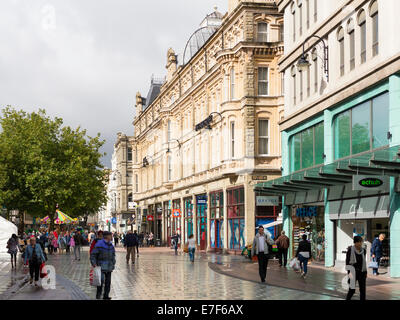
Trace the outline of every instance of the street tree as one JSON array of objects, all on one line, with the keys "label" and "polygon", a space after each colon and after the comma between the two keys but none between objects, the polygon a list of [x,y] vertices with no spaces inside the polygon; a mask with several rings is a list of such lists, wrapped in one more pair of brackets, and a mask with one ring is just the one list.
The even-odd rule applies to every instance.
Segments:
[{"label": "street tree", "polygon": [[94,138],[87,135],[87,132],[79,127],[75,129],[63,125],[63,120],[59,118],[51,119],[44,110],[28,113],[7,107],[3,112],[0,122],[2,129],[0,136],[0,202],[10,209],[17,209],[21,212],[25,211],[36,217],[44,217],[49,215],[53,227],[53,222],[57,205],[72,217],[78,217],[88,213],[95,213],[106,201],[106,193],[103,167],[100,160],[103,155],[99,150],[104,143],[99,134]]}]

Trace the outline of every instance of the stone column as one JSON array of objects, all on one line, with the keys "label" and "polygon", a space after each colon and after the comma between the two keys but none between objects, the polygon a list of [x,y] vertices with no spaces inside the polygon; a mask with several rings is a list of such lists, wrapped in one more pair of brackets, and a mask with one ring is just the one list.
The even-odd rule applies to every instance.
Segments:
[{"label": "stone column", "polygon": [[224,182],[223,191],[223,206],[224,218],[223,222],[224,232],[224,237],[223,246],[224,248],[223,253],[226,254],[229,249],[228,232],[228,219],[227,200],[227,194],[226,190],[227,190],[225,183]]}]

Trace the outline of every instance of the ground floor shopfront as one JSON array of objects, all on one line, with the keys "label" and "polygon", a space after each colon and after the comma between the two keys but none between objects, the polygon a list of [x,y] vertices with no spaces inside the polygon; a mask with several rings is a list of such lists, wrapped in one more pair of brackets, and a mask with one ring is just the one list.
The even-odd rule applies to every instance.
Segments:
[{"label": "ground floor shopfront", "polygon": [[[252,243],[258,225],[275,222],[281,211],[281,203],[277,197],[276,206],[270,203],[257,206],[257,199],[260,195],[254,192],[254,182],[251,175],[239,175],[235,179],[225,178],[207,183],[144,200],[138,200],[138,208],[142,213],[142,221],[146,221],[146,229],[158,236],[163,245],[170,246],[172,237],[177,233],[181,236],[181,243],[186,243],[191,234],[195,237],[198,250],[221,252],[241,252],[245,246]],[[269,231],[276,237],[277,227],[271,227]],[[148,220],[148,216],[155,220],[152,224]],[[158,208],[159,212],[155,214],[152,208]]]}]

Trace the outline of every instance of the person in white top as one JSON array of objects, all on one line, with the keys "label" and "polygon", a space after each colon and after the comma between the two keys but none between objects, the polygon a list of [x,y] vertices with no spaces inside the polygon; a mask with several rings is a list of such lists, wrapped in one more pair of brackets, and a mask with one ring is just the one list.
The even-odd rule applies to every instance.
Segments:
[{"label": "person in white top", "polygon": [[264,233],[264,227],[259,225],[259,231],[256,235],[253,242],[252,249],[252,256],[257,255],[258,257],[259,271],[261,282],[265,282],[267,272],[268,260],[268,253],[269,255],[268,245],[274,245],[274,240],[270,237],[269,233]]},{"label": "person in white top", "polygon": [[196,242],[194,238],[193,234],[189,236],[188,243],[188,249],[191,262],[194,263],[195,251],[196,246]]}]

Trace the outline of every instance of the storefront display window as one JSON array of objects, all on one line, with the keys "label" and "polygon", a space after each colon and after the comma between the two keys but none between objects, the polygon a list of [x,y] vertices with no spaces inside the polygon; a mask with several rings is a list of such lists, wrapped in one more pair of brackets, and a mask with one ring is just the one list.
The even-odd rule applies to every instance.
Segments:
[{"label": "storefront display window", "polygon": [[[276,206],[261,204],[257,201],[257,198],[263,197],[263,194],[256,192],[256,212],[255,229],[256,234],[260,225],[266,225],[274,222],[278,219],[279,214],[282,210],[282,201],[280,197],[277,197],[279,206]],[[278,230],[278,226],[273,226],[266,229],[275,240],[279,234]]]},{"label": "storefront display window", "polygon": [[224,213],[224,196],[223,191],[218,191],[210,193],[210,212],[211,216],[210,227],[210,244],[211,248],[219,249],[223,249],[224,233],[223,223]]},{"label": "storefront display window", "polygon": [[316,165],[323,164],[324,160],[324,123],[322,122],[303,131],[296,134],[290,138],[289,146],[290,158],[290,168],[292,172],[293,172],[315,166]]},{"label": "storefront display window", "polygon": [[227,197],[228,202],[227,206],[228,216],[228,232],[229,248],[232,249],[239,250],[243,249],[245,245],[244,234],[245,225],[244,212],[244,188],[240,187],[235,189],[227,190]]},{"label": "storefront display window", "polygon": [[207,195],[198,195],[200,196],[196,196],[196,202],[197,212],[196,210],[197,218],[197,243],[199,247],[200,245],[200,250],[205,250],[207,245]]},{"label": "storefront display window", "polygon": [[389,93],[384,93],[336,116],[334,123],[335,155],[335,159],[338,159],[357,154],[384,146],[389,145],[388,135],[389,129]]},{"label": "storefront display window", "polygon": [[305,206],[300,208],[293,208],[292,211],[293,233],[292,237],[293,241],[293,255],[296,253],[299,243],[303,234],[306,234],[309,241],[310,240],[313,259],[317,261],[325,261],[325,243],[324,220],[324,207],[320,206]]},{"label": "storefront display window", "polygon": [[188,237],[194,233],[193,226],[193,210],[192,197],[184,199],[184,219],[185,223],[184,228],[184,233],[183,237],[184,237],[183,241],[186,243],[188,241]]}]

